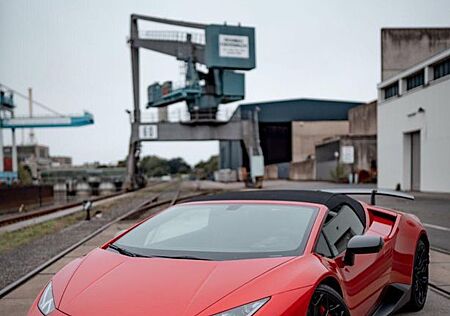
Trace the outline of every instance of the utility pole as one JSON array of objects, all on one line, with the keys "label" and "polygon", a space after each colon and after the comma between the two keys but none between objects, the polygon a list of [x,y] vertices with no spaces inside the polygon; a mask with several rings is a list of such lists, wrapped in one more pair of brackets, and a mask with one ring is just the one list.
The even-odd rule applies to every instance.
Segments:
[{"label": "utility pole", "polygon": [[[12,128],[11,133],[12,131],[12,147],[11,145],[12,153],[12,172],[13,172],[17,173],[17,177],[18,177],[18,163],[17,150],[16,137],[15,128]],[[14,114],[11,115],[14,117]]]},{"label": "utility pole", "polygon": [[[3,133],[1,125],[0,128],[0,173],[4,171],[4,163],[3,146]],[[0,106],[0,124],[2,119],[2,115],[1,104]]]},{"label": "utility pole", "polygon": [[130,42],[132,73],[134,110],[133,113],[133,121],[131,125],[131,132],[128,156],[127,157],[127,175],[124,186],[126,190],[131,190],[136,188],[136,171],[139,158],[139,151],[140,147],[139,138],[139,128],[141,120],[140,102],[139,98],[140,94],[139,87],[139,47],[135,45],[135,41],[138,40],[138,24],[136,17],[132,16],[130,26]]},{"label": "utility pole", "polygon": [[[32,103],[33,105],[32,92],[32,87],[28,88],[29,104],[29,117],[32,118],[33,116],[33,110]],[[30,128],[29,138],[30,144],[34,144],[35,140],[35,136],[33,128]]]}]

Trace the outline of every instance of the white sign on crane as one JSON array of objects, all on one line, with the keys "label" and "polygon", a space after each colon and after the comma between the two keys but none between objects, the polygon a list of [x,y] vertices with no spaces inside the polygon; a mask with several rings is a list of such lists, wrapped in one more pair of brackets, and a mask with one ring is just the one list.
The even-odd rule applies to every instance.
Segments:
[{"label": "white sign on crane", "polygon": [[219,34],[219,56],[222,57],[236,58],[240,58],[249,59],[249,40],[248,36],[231,35]]},{"label": "white sign on crane", "polygon": [[157,125],[153,124],[149,125],[140,125],[139,128],[139,138],[142,139],[158,139],[158,129]]}]

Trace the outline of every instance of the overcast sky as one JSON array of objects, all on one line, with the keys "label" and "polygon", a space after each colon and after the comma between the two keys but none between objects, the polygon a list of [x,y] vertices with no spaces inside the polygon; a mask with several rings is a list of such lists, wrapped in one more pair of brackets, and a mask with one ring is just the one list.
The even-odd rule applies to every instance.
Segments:
[{"label": "overcast sky", "polygon": [[[81,113],[84,109],[95,115],[95,125],[77,128],[43,129],[36,130],[38,142],[50,146],[51,155],[71,155],[77,164],[89,161],[114,162],[125,157],[128,149],[129,125],[125,109],[132,109],[130,55],[126,40],[129,33],[129,15],[133,13],[208,23],[242,24],[256,27],[256,44],[257,68],[246,74],[246,101],[255,101],[306,97],[366,101],[376,99],[376,85],[380,79],[380,28],[385,27],[425,27],[450,26],[450,0],[363,1],[359,0],[310,1],[248,1],[238,0],[216,1],[167,1],[56,0],[50,1],[0,0],[0,82],[24,93],[31,86],[36,99],[63,113]],[[146,51],[141,54],[141,103],[146,103],[146,86],[156,81],[180,80],[179,63],[173,58]],[[218,152],[218,142],[180,143],[147,143],[143,145],[143,154],[154,154],[168,158],[180,156],[193,164]],[[19,113],[27,113],[27,101],[16,97]],[[163,29],[160,25],[147,23],[141,29]],[[4,134],[6,143],[10,143],[10,132]],[[17,142],[23,141],[19,130]],[[35,113],[46,113],[36,108]]]}]

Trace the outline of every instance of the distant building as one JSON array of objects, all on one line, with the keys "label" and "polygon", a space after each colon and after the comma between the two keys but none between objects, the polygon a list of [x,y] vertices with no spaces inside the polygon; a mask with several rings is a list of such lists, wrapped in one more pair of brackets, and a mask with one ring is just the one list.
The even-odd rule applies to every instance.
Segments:
[{"label": "distant building", "polygon": [[398,74],[404,70],[410,68],[436,54],[450,48],[450,28],[383,28],[381,31],[381,80],[384,81]]},{"label": "distant building", "polygon": [[67,156],[53,156],[51,157],[52,167],[71,167],[72,165],[72,158]]},{"label": "distant building", "polygon": [[[44,145],[34,144],[29,144],[25,145],[17,145],[17,151],[18,163],[28,169],[32,177],[36,179],[40,179],[42,171],[55,167],[70,167],[72,164],[72,158],[64,156],[50,156],[49,147]],[[5,172],[6,171],[12,171],[12,150],[11,146],[3,146]]]},{"label": "distant building", "polygon": [[349,129],[347,133],[343,133],[339,136],[325,138],[315,144],[315,149],[316,169],[315,180],[339,180],[347,178],[350,173],[354,175],[354,181],[371,182],[376,180],[377,172],[377,101],[353,107],[349,111]]},{"label": "distant building", "polygon": [[297,121],[292,123],[292,132],[293,136],[292,143],[293,150],[292,157],[292,162],[299,162],[311,159],[313,159],[315,155],[315,145],[324,139],[340,135],[345,135],[349,133],[349,121],[345,120],[341,120],[337,121],[325,121],[299,122]]},{"label": "distant building", "polygon": [[[315,144],[324,138],[329,137],[348,134],[349,130],[348,114],[349,110],[361,104],[361,102],[310,99],[294,99],[290,100],[279,100],[241,104],[238,110],[242,118],[245,118],[257,108],[259,108],[258,114],[260,142],[264,156],[264,161],[266,168],[266,178],[314,179],[315,174],[315,167],[314,158]],[[248,169],[249,161],[243,145],[240,141],[220,141],[220,169],[238,169],[243,166]]]},{"label": "distant building", "polygon": [[[393,189],[399,186],[404,190],[423,191],[450,192],[450,49],[448,49],[450,40],[450,28],[445,31],[440,31],[438,36],[426,40],[436,49],[428,50],[429,57],[420,52],[427,47],[422,47],[421,40],[417,46],[418,51],[423,60],[416,60],[415,64],[403,69],[403,62],[396,66],[392,63],[391,68],[397,68],[396,73],[388,72],[389,76],[382,76],[387,79],[378,84],[378,146],[379,186]],[[415,54],[414,46],[411,41],[411,55]],[[438,48],[444,48],[447,44],[447,49],[437,52]],[[391,49],[400,49],[403,45],[397,46]],[[427,34],[426,30],[422,33]]]},{"label": "distant building", "polygon": [[[31,177],[35,179],[39,179],[41,171],[50,167],[51,163],[49,152],[49,147],[47,146],[35,144],[31,144],[29,145],[21,145],[17,146],[17,152],[18,164],[26,167],[30,173]],[[11,146],[3,146],[5,164],[4,165],[6,171],[12,170],[12,150]]]},{"label": "distant building", "polygon": [[[42,145],[34,144],[28,145],[18,145],[17,147],[18,163],[23,162],[28,159],[32,158],[48,162],[50,161],[49,148],[50,147]],[[11,157],[12,150],[10,146],[4,146],[3,149],[4,153],[4,157]]]}]

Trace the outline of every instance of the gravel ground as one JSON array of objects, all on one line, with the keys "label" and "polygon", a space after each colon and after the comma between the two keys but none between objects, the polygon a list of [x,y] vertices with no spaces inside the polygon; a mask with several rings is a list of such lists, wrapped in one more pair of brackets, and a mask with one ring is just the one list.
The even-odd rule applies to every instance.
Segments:
[{"label": "gravel ground", "polygon": [[[99,217],[92,216],[92,221],[82,221],[67,227],[51,235],[47,235],[11,250],[0,253],[0,289],[13,282],[38,266],[69,247],[73,244],[91,233],[113,219],[125,213],[157,194],[154,190],[154,186],[137,192],[131,197],[124,198],[96,208],[95,205],[91,211],[91,215],[100,210],[103,216]],[[161,193],[159,200],[170,198],[174,193],[174,188]]]}]

